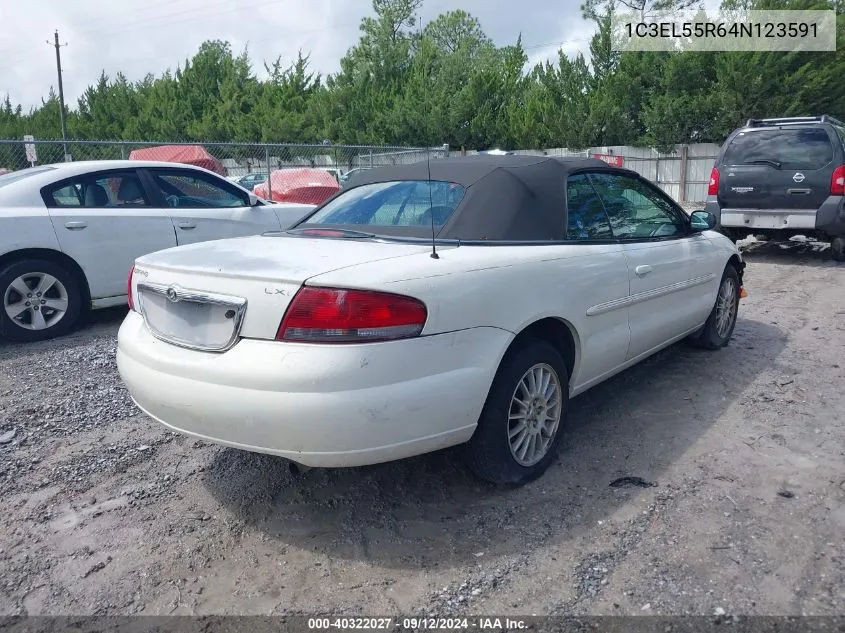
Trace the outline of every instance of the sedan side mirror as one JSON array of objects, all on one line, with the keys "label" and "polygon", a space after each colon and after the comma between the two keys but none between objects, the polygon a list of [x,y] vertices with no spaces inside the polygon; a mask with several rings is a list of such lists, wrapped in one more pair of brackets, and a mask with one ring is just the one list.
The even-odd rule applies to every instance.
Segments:
[{"label": "sedan side mirror", "polygon": [[692,213],[690,217],[690,223],[692,231],[697,232],[701,232],[711,230],[716,226],[717,222],[715,215],[707,211],[701,210],[697,210]]},{"label": "sedan side mirror", "polygon": [[260,200],[257,195],[251,192],[248,193],[249,199],[249,205],[252,206],[257,206],[260,204]]}]

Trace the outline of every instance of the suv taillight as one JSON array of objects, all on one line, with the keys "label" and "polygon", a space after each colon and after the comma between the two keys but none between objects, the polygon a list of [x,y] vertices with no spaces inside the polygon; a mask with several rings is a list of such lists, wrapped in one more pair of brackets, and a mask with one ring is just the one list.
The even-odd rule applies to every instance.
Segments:
[{"label": "suv taillight", "polygon": [[128,304],[129,310],[134,311],[133,290],[132,286],[134,271],[134,264],[130,269],[128,277],[127,286]]},{"label": "suv taillight", "polygon": [[356,343],[394,340],[419,336],[427,318],[427,309],[421,301],[410,297],[382,292],[335,288],[303,287],[294,297],[283,318],[276,336],[276,340],[317,343]]},{"label": "suv taillight", "polygon": [[833,172],[831,178],[830,191],[830,195],[845,195],[845,165],[839,165]]},{"label": "suv taillight", "polygon": [[718,168],[714,167],[711,171],[707,195],[712,196],[718,195],[719,183],[720,176]]}]

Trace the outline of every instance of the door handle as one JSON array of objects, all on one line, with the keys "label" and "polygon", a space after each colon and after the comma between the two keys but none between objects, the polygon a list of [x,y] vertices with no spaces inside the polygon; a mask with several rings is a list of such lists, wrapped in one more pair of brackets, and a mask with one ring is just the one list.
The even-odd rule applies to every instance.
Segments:
[{"label": "door handle", "polygon": [[635,271],[638,276],[644,276],[652,272],[652,267],[649,265],[641,265],[636,267]]},{"label": "door handle", "polygon": [[196,223],[192,222],[183,221],[178,223],[179,228],[186,230],[188,230],[196,228]]},{"label": "door handle", "polygon": [[70,230],[79,230],[83,229],[87,227],[87,223],[83,221],[69,221],[65,223],[66,228]]},{"label": "door handle", "polygon": [[786,190],[790,194],[809,194],[811,193],[811,189],[803,188],[790,188]]}]

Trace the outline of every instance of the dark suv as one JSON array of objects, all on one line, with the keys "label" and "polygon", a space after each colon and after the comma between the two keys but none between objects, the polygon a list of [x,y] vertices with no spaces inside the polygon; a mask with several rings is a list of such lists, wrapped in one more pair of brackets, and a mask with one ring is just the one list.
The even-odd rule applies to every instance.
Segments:
[{"label": "dark suv", "polygon": [[728,137],[712,170],[705,210],[715,214],[723,233],[735,241],[753,233],[784,238],[799,235],[831,242],[832,254],[835,261],[845,261],[845,124],[827,115],[823,116],[749,120],[745,127],[736,130]]}]

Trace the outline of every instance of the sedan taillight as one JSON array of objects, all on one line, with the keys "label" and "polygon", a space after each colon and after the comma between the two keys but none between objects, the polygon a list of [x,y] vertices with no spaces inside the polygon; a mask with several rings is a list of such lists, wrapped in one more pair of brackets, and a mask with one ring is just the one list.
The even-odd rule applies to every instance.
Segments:
[{"label": "sedan taillight", "polygon": [[419,300],[401,295],[372,291],[334,288],[302,287],[294,297],[283,318],[277,333],[276,340],[317,343],[357,343],[395,340],[418,336],[424,327],[427,317],[427,307]]},{"label": "sedan taillight", "polygon": [[128,277],[127,286],[128,304],[129,310],[134,311],[135,309],[133,298],[133,290],[132,286],[134,271],[134,264],[130,269]]}]

